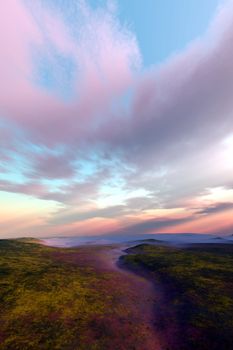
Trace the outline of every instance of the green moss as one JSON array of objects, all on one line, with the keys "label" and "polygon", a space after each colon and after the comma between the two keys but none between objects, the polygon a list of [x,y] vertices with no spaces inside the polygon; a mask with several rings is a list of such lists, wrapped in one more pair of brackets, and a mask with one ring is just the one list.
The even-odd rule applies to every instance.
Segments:
[{"label": "green moss", "polygon": [[137,310],[137,305],[131,302],[132,289],[123,275],[116,271],[105,269],[102,265],[101,255],[105,248],[92,247],[69,249],[53,248],[40,245],[33,240],[0,240],[0,350],[127,350],[142,350],[147,340],[147,329],[141,322],[140,315]]},{"label": "green moss", "polygon": [[[106,313],[112,301],[111,295],[106,298],[104,294],[98,292],[98,285],[106,276],[95,272],[87,267],[81,267],[77,264],[56,259],[54,255],[58,250],[53,248],[49,248],[25,241],[20,240],[0,240],[0,247],[0,349],[4,350],[69,349],[87,349],[86,343],[88,339],[89,324],[95,319]],[[94,339],[88,344],[88,349],[100,349],[99,340]]]},{"label": "green moss", "polygon": [[233,245],[208,245],[194,246],[191,248],[177,248],[144,244],[128,249],[129,255],[122,256],[122,262],[132,269],[142,269],[148,272],[151,278],[158,279],[165,285],[170,294],[170,301],[176,312],[178,322],[180,323],[180,330],[184,349],[222,349],[227,350],[233,348],[233,250]]}]

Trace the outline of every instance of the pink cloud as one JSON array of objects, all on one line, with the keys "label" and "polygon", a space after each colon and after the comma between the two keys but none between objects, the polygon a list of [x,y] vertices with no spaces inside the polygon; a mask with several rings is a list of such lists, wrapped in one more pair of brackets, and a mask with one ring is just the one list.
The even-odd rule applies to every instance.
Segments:
[{"label": "pink cloud", "polygon": [[[167,153],[172,158],[185,148],[191,152],[192,146],[196,148],[204,146],[212,142],[213,138],[220,140],[224,135],[233,130],[232,117],[233,106],[232,102],[233,74],[232,64],[233,58],[232,40],[233,34],[233,2],[231,1],[220,8],[212,24],[204,37],[196,40],[180,53],[173,56],[161,65],[152,69],[142,76],[134,87],[133,103],[128,118],[116,120],[113,127],[112,121],[105,127],[104,134],[107,143],[111,143],[130,154],[130,158],[136,160],[144,166],[147,159],[151,165],[151,156],[158,158],[165,158]],[[224,114],[224,124],[221,122]]]},{"label": "pink cloud", "polygon": [[[1,51],[0,74],[1,78],[0,107],[1,117],[22,131],[23,136],[19,143],[14,128],[8,128],[7,134],[0,129],[1,144],[0,155],[2,162],[10,162],[12,154],[26,159],[30,164],[27,182],[23,184],[15,184],[5,180],[0,182],[0,190],[30,195],[47,200],[53,199],[67,206],[68,216],[70,207],[79,205],[98,198],[101,186],[107,183],[111,187],[112,173],[103,171],[111,165],[111,159],[117,159],[117,165],[114,171],[126,193],[141,187],[150,194],[151,201],[148,209],[153,209],[157,206],[166,207],[188,205],[186,199],[194,198],[208,186],[221,186],[230,181],[233,175],[222,166],[219,170],[217,152],[222,139],[233,131],[232,115],[233,111],[232,95],[233,87],[233,2],[220,9],[207,34],[190,45],[182,52],[168,59],[164,64],[138,76],[137,70],[140,65],[140,53],[135,36],[119,23],[115,13],[107,7],[93,11],[83,2],[77,1],[79,12],[76,23],[69,26],[61,13],[40,5],[39,1],[31,2],[30,7],[26,7],[24,2],[19,0],[8,0],[0,4],[0,43]],[[77,68],[74,84],[74,98],[70,101],[64,101],[58,96],[36,84],[35,73],[37,68],[32,54],[35,47],[55,64],[54,51],[73,59]],[[194,218],[191,212],[190,217],[154,219],[136,222],[129,226],[129,217],[122,214],[126,229],[135,230],[185,230],[189,229],[206,230],[210,222],[205,218]],[[94,230],[121,229],[122,225],[116,219],[108,220],[101,218],[101,220],[89,219],[81,223],[67,224],[59,229],[75,233],[77,228],[88,233]],[[77,159],[86,157],[88,153],[95,152],[106,165],[96,162],[99,168],[97,174],[91,176],[83,183],[73,179],[77,170]],[[66,179],[70,182],[55,192],[41,183],[43,179]],[[121,99],[130,87],[133,97],[126,110],[121,104]],[[25,149],[28,143],[43,146],[44,154]],[[63,153],[59,156],[53,152],[57,144],[62,144]],[[218,213],[215,224],[221,226],[218,217],[224,217]],[[93,210],[98,218],[99,207]],[[58,228],[49,227],[47,233]],[[209,212],[217,209],[207,208]],[[129,211],[134,209],[129,204]]]},{"label": "pink cloud", "polygon": [[49,155],[45,153],[45,154],[32,157],[33,165],[32,164],[33,169],[32,173],[27,175],[37,178],[45,179],[43,178],[51,179],[61,179],[66,178],[66,179],[74,177],[76,172],[75,166],[72,163],[72,158],[69,154],[55,155]]},{"label": "pink cloud", "polygon": [[[80,24],[75,25],[72,33],[65,24],[60,13],[50,12],[36,2],[32,9],[26,8],[23,2],[19,0],[10,0],[7,4],[1,5],[0,19],[1,27],[1,34],[0,39],[1,45],[4,49],[0,69],[3,89],[0,93],[1,114],[6,118],[14,121],[21,127],[29,131],[36,140],[50,144],[54,142],[60,142],[80,139],[100,122],[99,115],[104,116],[115,98],[123,93],[132,82],[135,68],[140,64],[140,55],[135,37],[124,28],[122,29],[115,15],[106,8],[95,12],[90,9],[84,2],[78,3],[82,11],[79,15],[81,19]],[[61,54],[70,55],[76,62],[78,74],[75,85],[76,95],[72,103],[64,103],[57,97],[47,93],[33,83],[32,79],[34,70],[31,47],[37,47],[49,56],[53,55],[53,48],[57,49]],[[40,22],[39,26],[32,14],[35,9]],[[9,33],[7,39],[4,33]],[[12,96],[14,96],[14,102],[12,105]]]}]

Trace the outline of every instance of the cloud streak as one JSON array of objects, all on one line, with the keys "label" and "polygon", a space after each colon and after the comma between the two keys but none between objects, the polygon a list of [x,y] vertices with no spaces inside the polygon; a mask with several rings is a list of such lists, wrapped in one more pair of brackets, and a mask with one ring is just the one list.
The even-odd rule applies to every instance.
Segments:
[{"label": "cloud streak", "polygon": [[[62,207],[44,218],[44,229],[55,235],[58,225],[64,225],[64,229],[75,234],[76,225],[88,224],[91,231],[104,230],[141,233],[168,229],[177,230],[184,225],[193,225],[201,232],[207,229],[202,217],[217,216],[221,213],[230,213],[232,193],[228,187],[232,180],[233,163],[228,162],[233,151],[233,105],[232,101],[233,81],[233,2],[229,1],[220,7],[206,34],[190,44],[181,52],[172,56],[164,63],[149,70],[141,69],[142,58],[135,34],[119,21],[116,7],[107,4],[94,9],[84,1],[78,1],[66,10],[58,7],[55,2],[10,0],[0,5],[0,43],[2,50],[0,69],[1,81],[0,104],[0,191],[31,196],[46,201],[55,201]],[[214,194],[208,204],[202,195],[207,189],[226,189]],[[175,216],[160,217],[158,210],[173,210]],[[99,220],[95,230],[92,220]],[[177,216],[182,207],[184,217]],[[193,224],[199,220],[200,226]]]}]

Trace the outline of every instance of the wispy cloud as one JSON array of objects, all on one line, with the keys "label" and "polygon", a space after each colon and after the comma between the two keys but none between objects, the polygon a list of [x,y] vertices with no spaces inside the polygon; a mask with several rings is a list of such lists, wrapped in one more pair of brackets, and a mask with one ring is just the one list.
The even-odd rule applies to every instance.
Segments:
[{"label": "wispy cloud", "polygon": [[[227,199],[214,198],[207,203],[201,194],[209,188],[227,188],[232,181],[233,163],[228,162],[233,149],[232,97],[233,85],[233,1],[228,1],[219,8],[206,34],[192,43],[181,52],[171,57],[161,65],[153,67],[148,71],[141,69],[142,59],[135,34],[118,19],[117,7],[109,3],[94,9],[85,1],[77,1],[64,7],[63,2],[10,0],[0,5],[1,82],[0,103],[0,191],[31,196],[47,201],[54,201],[63,206],[56,211],[52,210],[44,219],[44,232],[56,233],[57,225],[65,225],[59,230],[75,233],[78,224],[81,231],[85,222],[91,230],[113,230],[151,232],[165,229],[174,230],[189,225],[201,231],[206,230],[205,217],[230,212],[232,193],[228,191]],[[168,209],[178,213],[181,207],[185,211],[183,216],[173,215],[148,217],[148,211]],[[199,220],[200,226],[193,225]]]}]

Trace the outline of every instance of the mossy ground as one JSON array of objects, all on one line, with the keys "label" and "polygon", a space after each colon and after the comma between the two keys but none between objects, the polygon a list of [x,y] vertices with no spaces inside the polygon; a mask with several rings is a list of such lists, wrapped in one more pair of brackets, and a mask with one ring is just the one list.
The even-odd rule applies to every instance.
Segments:
[{"label": "mossy ground", "polygon": [[174,310],[175,319],[167,319],[165,322],[167,327],[173,323],[178,323],[178,330],[177,338],[181,340],[175,345],[170,343],[169,349],[176,350],[216,350],[228,350],[233,349],[233,245],[215,244],[207,245],[203,244],[190,246],[189,248],[180,248],[143,244],[127,250],[129,254],[122,257],[122,263],[134,270],[139,272],[145,271],[150,279],[159,281],[165,286],[170,305]]},{"label": "mossy ground", "polygon": [[0,350],[117,350],[134,350],[149,349],[146,344],[148,333],[146,325],[142,324],[140,314],[136,309],[137,294],[122,274],[95,265],[101,252],[98,248],[90,248],[62,249],[47,247],[25,240],[0,240]]}]

